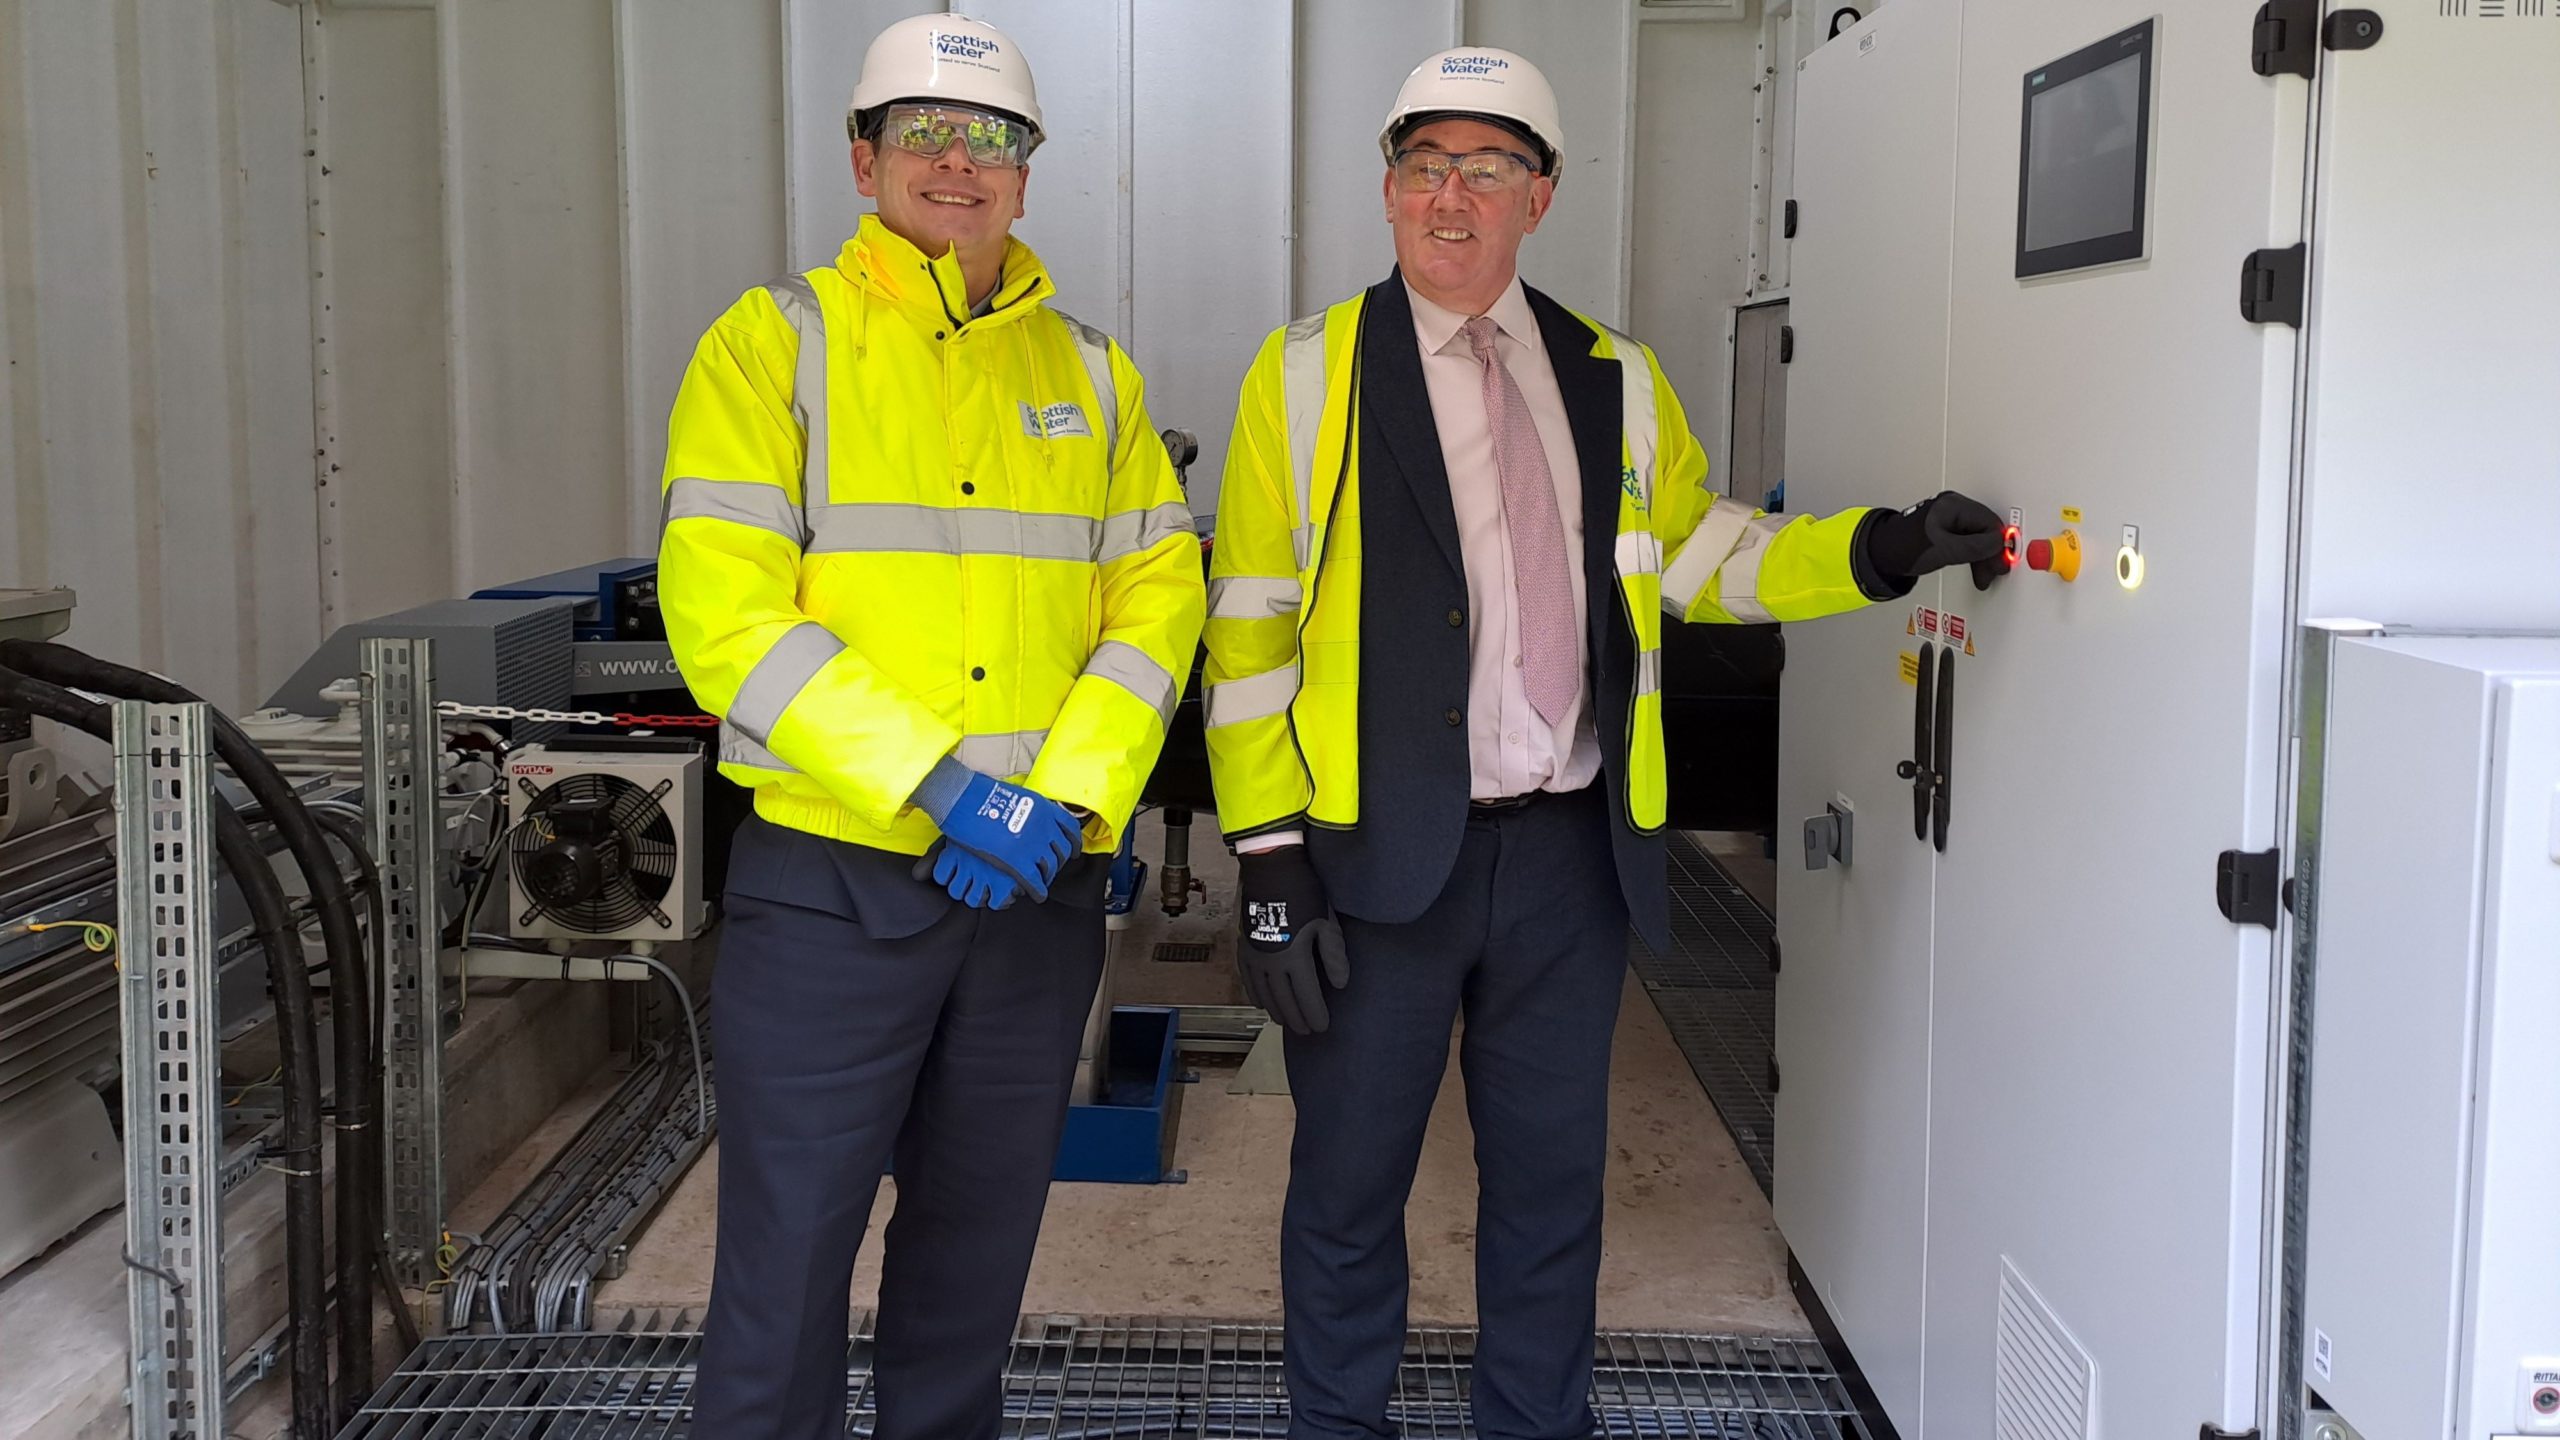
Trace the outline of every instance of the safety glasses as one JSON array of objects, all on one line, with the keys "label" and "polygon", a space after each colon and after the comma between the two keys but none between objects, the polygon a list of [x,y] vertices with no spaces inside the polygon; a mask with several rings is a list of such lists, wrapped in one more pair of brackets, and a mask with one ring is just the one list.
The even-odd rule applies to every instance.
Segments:
[{"label": "safety glasses", "polygon": [[982,167],[1013,168],[1025,163],[1033,142],[1027,126],[1012,117],[973,108],[939,105],[893,104],[887,110],[881,136],[881,142],[929,159],[942,156],[955,141],[963,143],[971,163]]},{"label": "safety glasses", "polygon": [[1513,151],[1483,150],[1457,154],[1435,150],[1403,149],[1395,153],[1391,166],[1403,191],[1430,194],[1441,189],[1454,171],[1470,191],[1494,192],[1522,186],[1536,173],[1536,161]]}]

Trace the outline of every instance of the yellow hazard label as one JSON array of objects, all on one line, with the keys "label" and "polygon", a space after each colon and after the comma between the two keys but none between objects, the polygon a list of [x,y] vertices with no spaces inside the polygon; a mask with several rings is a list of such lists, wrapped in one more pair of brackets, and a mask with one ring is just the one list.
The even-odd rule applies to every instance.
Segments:
[{"label": "yellow hazard label", "polygon": [[2061,511],[2062,522],[2069,525],[2077,525],[2083,523],[2082,511],[2076,507],[2064,507]]},{"label": "yellow hazard label", "polygon": [[1904,651],[1899,654],[1899,673],[1902,684],[1916,687],[1920,671],[1919,658],[1914,652]]}]

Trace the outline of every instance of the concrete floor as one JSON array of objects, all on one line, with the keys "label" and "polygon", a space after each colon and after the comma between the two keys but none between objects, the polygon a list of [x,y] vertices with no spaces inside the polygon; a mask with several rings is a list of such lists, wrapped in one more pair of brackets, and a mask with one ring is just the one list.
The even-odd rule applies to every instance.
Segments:
[{"label": "concrete floor", "polygon": [[[1631,980],[1621,1012],[1614,1066],[1607,1241],[1599,1294],[1602,1326],[1799,1335],[1809,1330],[1786,1285],[1784,1249],[1766,1203],[1650,1003]],[[1286,1096],[1230,1096],[1231,1069],[1208,1063],[1184,1098],[1174,1164],[1188,1172],[1188,1184],[1154,1186],[1058,1185],[1023,1303],[1030,1313],[1169,1314],[1242,1320],[1278,1318],[1277,1234],[1292,1113]],[[1205,890],[1183,917],[1167,920],[1152,903],[1157,876],[1118,953],[1113,995],[1119,1003],[1216,1005],[1241,1003],[1233,982],[1232,862],[1203,816],[1192,849]],[[1465,1108],[1453,1065],[1434,1118],[1407,1218],[1413,1265],[1412,1316],[1418,1322],[1463,1322],[1472,1318],[1473,1164]],[[699,1162],[632,1248],[626,1273],[599,1289],[600,1312],[632,1307],[701,1310],[708,1296],[716,1206],[716,1164]],[[471,1230],[492,1217],[610,1090],[616,1077],[601,1074],[581,1097],[555,1114],[455,1210],[454,1229]],[[868,1241],[847,1302],[850,1314],[875,1302],[879,1255]],[[1206,943],[1206,960],[1156,963],[1157,942]],[[1153,815],[1141,823],[1140,855],[1162,855],[1161,828]],[[895,1182],[884,1182],[874,1234],[895,1205]],[[1744,870],[1759,860],[1757,840],[1730,848]]]}]

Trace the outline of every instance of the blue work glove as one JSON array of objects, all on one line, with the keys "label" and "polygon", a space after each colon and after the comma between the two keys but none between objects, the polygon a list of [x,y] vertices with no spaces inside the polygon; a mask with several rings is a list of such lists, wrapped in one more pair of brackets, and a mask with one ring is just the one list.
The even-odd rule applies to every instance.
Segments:
[{"label": "blue work glove", "polygon": [[[1037,792],[961,768],[948,757],[916,792],[917,803],[935,818],[949,844],[943,848],[968,850],[1037,901],[1046,902],[1050,880],[1079,849],[1083,826],[1065,807]],[[937,883],[952,884],[939,860],[934,868]],[[962,887],[953,889],[954,898],[967,899]],[[958,783],[952,783],[954,769],[959,771]]]},{"label": "blue work glove", "polygon": [[943,843],[929,858],[932,882],[946,889],[952,898],[974,908],[1000,911],[1012,906],[1023,888],[1013,877],[982,856],[956,845]]}]

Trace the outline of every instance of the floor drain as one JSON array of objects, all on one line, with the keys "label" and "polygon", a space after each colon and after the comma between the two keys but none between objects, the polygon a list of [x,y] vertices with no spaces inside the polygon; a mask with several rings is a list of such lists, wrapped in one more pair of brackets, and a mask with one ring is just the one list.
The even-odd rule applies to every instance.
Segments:
[{"label": "floor drain", "polygon": [[1160,941],[1155,944],[1153,951],[1153,960],[1158,963],[1202,963],[1208,960],[1213,946],[1208,942],[1190,942]]}]

